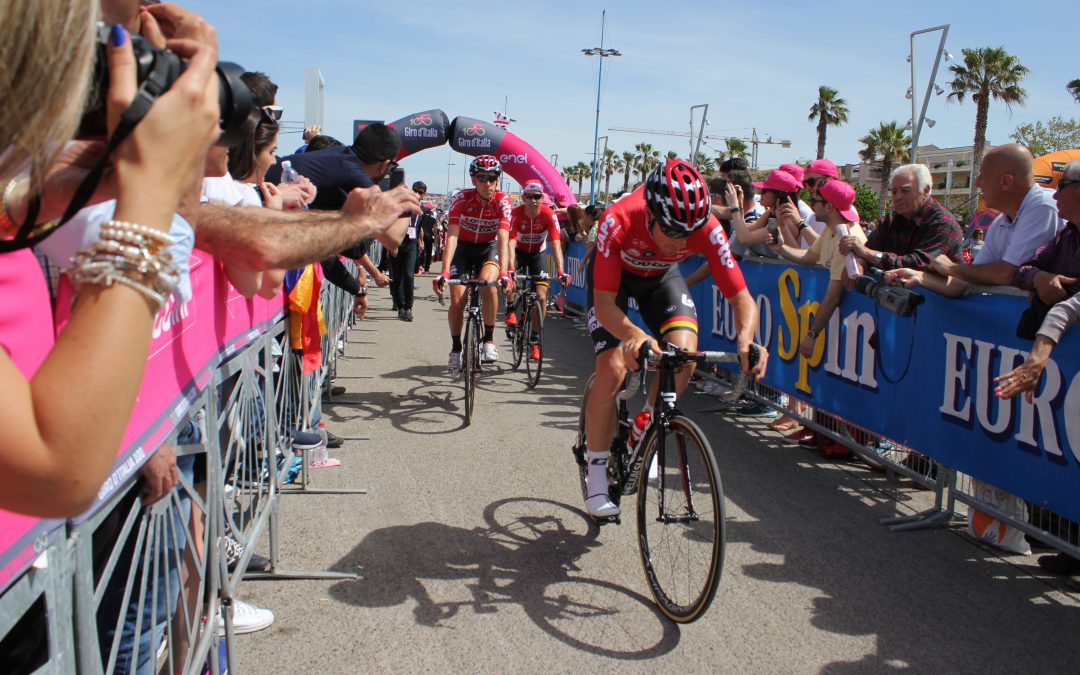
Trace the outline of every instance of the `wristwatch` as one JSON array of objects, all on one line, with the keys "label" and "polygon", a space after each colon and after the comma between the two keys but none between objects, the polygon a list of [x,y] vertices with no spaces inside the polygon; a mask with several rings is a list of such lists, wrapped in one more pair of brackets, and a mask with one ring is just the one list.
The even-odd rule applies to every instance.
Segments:
[{"label": "wristwatch", "polygon": [[805,220],[800,221],[800,222],[797,227],[797,231],[800,232],[808,226]]},{"label": "wristwatch", "polygon": [[880,266],[883,260],[884,256],[884,252],[879,252],[874,254],[873,258],[875,263]]},{"label": "wristwatch", "polygon": [[742,211],[742,207],[740,206],[731,206],[730,208],[729,206],[729,211],[733,213]]},{"label": "wristwatch", "polygon": [[818,331],[816,331],[812,328],[810,328],[807,332],[807,337],[809,337],[812,339],[816,339],[817,335],[818,335]]}]

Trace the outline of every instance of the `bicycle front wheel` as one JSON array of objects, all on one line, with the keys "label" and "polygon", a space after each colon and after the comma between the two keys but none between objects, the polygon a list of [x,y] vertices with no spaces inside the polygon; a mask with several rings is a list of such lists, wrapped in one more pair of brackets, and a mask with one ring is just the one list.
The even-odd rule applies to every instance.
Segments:
[{"label": "bicycle front wheel", "polygon": [[579,472],[579,480],[582,499],[586,500],[588,496],[587,481],[588,468],[586,436],[585,431],[587,403],[595,380],[595,373],[590,375],[584,387],[580,405],[577,441],[573,449]]},{"label": "bicycle front wheel", "polygon": [[475,403],[475,391],[479,365],[479,341],[478,328],[473,320],[467,316],[465,325],[462,349],[463,360],[462,368],[465,397],[465,426],[470,425]]},{"label": "bicycle front wheel", "polygon": [[520,309],[520,300],[515,300],[508,312],[508,314],[512,311],[518,319],[519,323],[512,329],[507,329],[509,339],[511,343],[512,355],[512,368],[515,370],[519,367],[526,347],[526,343],[523,337],[525,327],[523,324],[524,318],[521,314]]},{"label": "bicycle front wheel", "polygon": [[[528,352],[525,356],[529,388],[534,388],[538,383],[542,367],[543,359],[543,317],[540,304],[537,302],[532,304],[524,325],[522,339],[523,343],[528,345]],[[533,359],[533,346],[537,347],[534,354],[538,357]]]},{"label": "bicycle front wheel", "polygon": [[670,420],[668,428],[653,427],[645,445],[637,501],[637,514],[641,559],[649,586],[660,610],[674,622],[687,623],[700,618],[712,602],[722,575],[725,541],[724,499],[718,467],[709,443],[698,426],[687,418],[677,415]]}]

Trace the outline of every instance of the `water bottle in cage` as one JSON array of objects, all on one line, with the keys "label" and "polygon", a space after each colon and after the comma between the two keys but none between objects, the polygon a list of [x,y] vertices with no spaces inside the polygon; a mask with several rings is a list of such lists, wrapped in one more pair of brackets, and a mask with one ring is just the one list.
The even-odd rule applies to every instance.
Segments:
[{"label": "water bottle in cage", "polygon": [[647,410],[642,410],[635,416],[633,424],[631,428],[627,444],[627,451],[632,452],[634,448],[651,418],[651,411]]}]

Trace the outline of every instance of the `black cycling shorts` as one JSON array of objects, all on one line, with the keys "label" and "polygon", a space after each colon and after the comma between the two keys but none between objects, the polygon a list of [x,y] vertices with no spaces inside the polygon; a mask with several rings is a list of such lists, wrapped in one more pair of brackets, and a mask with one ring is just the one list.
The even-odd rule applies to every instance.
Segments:
[{"label": "black cycling shorts", "polygon": [[458,242],[454,256],[451,262],[450,273],[451,278],[458,279],[463,274],[467,274],[472,278],[478,278],[481,270],[485,264],[499,265],[498,250],[498,240],[492,240],[491,242],[485,243]]},{"label": "black cycling shorts", "polygon": [[[642,277],[623,270],[619,290],[616,297],[616,304],[623,312],[627,312],[629,298],[633,298],[637,303],[639,311],[651,333],[661,339],[668,333],[675,330],[687,330],[697,334],[698,323],[695,306],[685,281],[677,265],[673,265],[664,275],[656,277]],[[594,304],[593,275],[594,265],[589,264],[586,274],[587,284],[588,327],[594,344],[594,351],[597,355],[618,346],[621,342],[600,324],[596,316]]]},{"label": "black cycling shorts", "polygon": [[515,251],[516,263],[516,271],[528,274],[533,285],[550,286],[549,280],[539,278],[543,271],[541,252],[531,252]]}]

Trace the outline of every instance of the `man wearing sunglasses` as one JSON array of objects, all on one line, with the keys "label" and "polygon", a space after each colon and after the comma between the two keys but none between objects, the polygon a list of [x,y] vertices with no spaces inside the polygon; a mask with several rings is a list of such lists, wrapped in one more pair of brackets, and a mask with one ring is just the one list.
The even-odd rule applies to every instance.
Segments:
[{"label": "man wearing sunglasses", "polygon": [[[542,272],[541,253],[547,244],[551,245],[556,264],[557,274],[563,285],[569,284],[570,277],[564,273],[564,261],[557,217],[549,207],[543,204],[543,189],[540,181],[528,181],[522,190],[523,203],[514,209],[511,215],[509,257],[508,269],[512,275],[515,270],[522,270],[533,280],[542,313],[546,311],[546,299],[549,283],[546,279],[537,279]],[[519,318],[507,307],[506,324],[508,328],[517,324]],[[540,357],[539,345],[533,344],[530,351],[530,358],[537,361]]]},{"label": "man wearing sunglasses", "polygon": [[[441,296],[448,279],[459,277],[463,274],[485,281],[501,280],[503,288],[510,288],[510,281],[504,264],[508,257],[508,245],[512,204],[507,194],[496,187],[502,171],[500,163],[492,155],[480,155],[471,162],[469,170],[474,187],[457,193],[450,204],[446,243],[444,248],[442,270],[433,282],[436,294]],[[455,285],[451,290],[451,304],[447,315],[452,341],[452,349],[448,358],[448,371],[455,376],[460,373],[461,349],[465,287]],[[498,289],[494,287],[483,287],[483,361],[493,362],[498,360],[498,351],[493,341],[494,326],[498,302]]]}]

